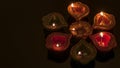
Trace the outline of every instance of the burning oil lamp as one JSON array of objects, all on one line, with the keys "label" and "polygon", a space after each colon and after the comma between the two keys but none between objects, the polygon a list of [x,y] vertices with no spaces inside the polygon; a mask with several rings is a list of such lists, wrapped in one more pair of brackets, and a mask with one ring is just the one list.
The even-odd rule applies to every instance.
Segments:
[{"label": "burning oil lamp", "polygon": [[101,32],[97,33],[89,37],[92,39],[92,40],[97,49],[101,51],[106,51],[106,52],[111,50],[112,49],[117,46],[116,39],[115,38],[111,33],[107,32]]},{"label": "burning oil lamp", "polygon": [[61,52],[66,50],[69,46],[70,42],[71,34],[62,33],[58,32],[53,32],[55,33],[51,33],[50,36],[49,34],[46,40],[46,46],[49,50]]},{"label": "burning oil lamp", "polygon": [[42,18],[43,24],[44,27],[51,30],[61,29],[62,28],[68,26],[64,18],[60,13],[54,12],[52,13],[51,13],[47,15]]},{"label": "burning oil lamp", "polygon": [[95,47],[91,44],[82,39],[83,40],[81,40],[74,46],[72,48],[70,52],[72,59],[74,59],[76,61],[80,62],[82,64],[86,64],[93,60],[96,56],[96,54],[97,52]]},{"label": "burning oil lamp", "polygon": [[112,29],[115,25],[115,17],[111,14],[109,14],[105,12],[100,11],[102,12],[96,14],[94,18],[94,22],[93,27],[95,29],[108,30]]},{"label": "burning oil lamp", "polygon": [[89,7],[87,5],[80,2],[73,2],[75,3],[71,3],[68,7],[67,10],[68,8],[68,13],[72,16],[77,20],[79,20],[84,17],[88,15],[89,13]]},{"label": "burning oil lamp", "polygon": [[91,26],[88,22],[82,21],[78,21],[80,22],[76,22],[71,24],[69,29],[73,36],[80,38],[86,39],[89,35],[91,35],[93,30]]}]

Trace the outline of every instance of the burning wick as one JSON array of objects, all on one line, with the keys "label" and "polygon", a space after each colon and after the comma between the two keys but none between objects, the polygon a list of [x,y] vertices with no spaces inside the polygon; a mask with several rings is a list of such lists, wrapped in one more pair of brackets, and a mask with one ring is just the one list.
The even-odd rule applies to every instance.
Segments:
[{"label": "burning wick", "polygon": [[102,42],[103,34],[102,32],[100,33],[101,39],[100,45],[103,46],[104,46],[104,43]]},{"label": "burning wick", "polygon": [[60,45],[58,44],[56,44],[56,47],[60,47]]},{"label": "burning wick", "polygon": [[55,26],[55,23],[53,23],[52,26]]},{"label": "burning wick", "polygon": [[103,33],[101,31],[100,36],[103,37]]},{"label": "burning wick", "polygon": [[101,10],[100,15],[103,16],[104,16],[104,14]]},{"label": "burning wick", "polygon": [[72,2],[71,7],[72,11],[74,11],[74,7],[75,7],[73,3]]},{"label": "burning wick", "polygon": [[72,2],[71,7],[74,7],[74,4]]},{"label": "burning wick", "polygon": [[[100,14],[100,16],[104,17],[104,12],[101,11]],[[100,24],[100,25],[104,25],[104,21],[103,20]]]},{"label": "burning wick", "polygon": [[76,28],[72,28],[73,32],[75,29]]},{"label": "burning wick", "polygon": [[83,53],[80,51],[79,50],[78,55],[81,55]]}]

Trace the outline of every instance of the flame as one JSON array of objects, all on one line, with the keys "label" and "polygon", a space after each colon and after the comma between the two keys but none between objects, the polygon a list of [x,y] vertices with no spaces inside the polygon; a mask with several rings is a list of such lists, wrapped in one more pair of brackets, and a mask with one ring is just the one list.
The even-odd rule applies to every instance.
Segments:
[{"label": "flame", "polygon": [[53,23],[52,26],[55,26],[55,23]]},{"label": "flame", "polygon": [[74,4],[72,2],[71,7],[74,7]]},{"label": "flame", "polygon": [[79,50],[78,55],[81,55],[83,53],[80,51]]},{"label": "flame", "polygon": [[73,32],[75,29],[76,28],[72,28]]},{"label": "flame", "polygon": [[104,14],[103,10],[102,12],[101,10],[100,15],[102,15],[103,17]]},{"label": "flame", "polygon": [[100,32],[100,36],[103,37],[103,32]]},{"label": "flame", "polygon": [[56,47],[60,47],[60,45],[58,44],[56,44]]}]

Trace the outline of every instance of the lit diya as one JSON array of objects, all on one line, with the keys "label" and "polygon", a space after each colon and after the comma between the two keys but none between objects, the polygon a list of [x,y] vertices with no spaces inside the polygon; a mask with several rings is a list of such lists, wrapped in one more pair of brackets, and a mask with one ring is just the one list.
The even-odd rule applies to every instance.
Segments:
[{"label": "lit diya", "polygon": [[94,22],[93,27],[95,29],[108,30],[112,29],[115,25],[115,17],[111,14],[109,14],[105,12],[101,12],[97,14],[96,14],[94,18]]},{"label": "lit diya", "polygon": [[80,38],[86,39],[89,35],[91,35],[93,30],[91,26],[88,22],[83,21],[79,21],[71,24],[69,29],[73,36]]},{"label": "lit diya", "polygon": [[80,2],[73,2],[75,3],[71,3],[68,7],[67,10],[68,8],[68,13],[72,16],[77,20],[79,20],[84,17],[88,15],[89,13],[89,7],[87,5]]},{"label": "lit diya", "polygon": [[93,60],[96,56],[97,52],[95,47],[91,44],[85,41],[86,40],[81,40],[74,46],[73,46],[70,52],[72,58],[77,61],[81,63],[82,64],[86,64]]},{"label": "lit diya", "polygon": [[62,28],[68,26],[63,16],[59,13],[54,12],[52,13],[51,13],[47,15],[42,18],[43,24],[44,27],[51,30],[61,29]]},{"label": "lit diya", "polygon": [[110,51],[112,49],[117,46],[116,39],[115,38],[111,33],[107,32],[101,32],[97,33],[93,35],[90,37],[92,40],[97,49],[101,51]]},{"label": "lit diya", "polygon": [[71,34],[62,33],[58,32],[53,32],[55,33],[51,33],[50,36],[49,34],[46,40],[46,46],[49,50],[61,52],[61,51],[65,51],[69,46],[70,42]]}]

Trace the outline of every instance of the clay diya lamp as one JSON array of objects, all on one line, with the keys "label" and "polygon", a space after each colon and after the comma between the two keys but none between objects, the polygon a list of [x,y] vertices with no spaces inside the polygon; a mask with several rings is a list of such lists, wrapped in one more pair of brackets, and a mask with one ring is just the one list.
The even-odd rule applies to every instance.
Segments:
[{"label": "clay diya lamp", "polygon": [[70,42],[71,34],[62,33],[58,32],[53,32],[55,33],[51,33],[50,36],[49,34],[46,40],[46,46],[49,50],[59,52],[65,51],[69,46]]},{"label": "clay diya lamp", "polygon": [[87,37],[91,35],[93,30],[91,26],[88,22],[83,21],[79,21],[71,24],[69,29],[73,36],[80,38],[86,39]]},{"label": "clay diya lamp", "polygon": [[94,18],[94,22],[93,27],[95,29],[108,30],[112,29],[115,25],[115,17],[111,14],[109,14],[105,12],[100,11],[102,12],[96,14]]},{"label": "clay diya lamp", "polygon": [[95,59],[93,58],[95,58],[97,53],[96,49],[93,45],[89,43],[84,40],[80,40],[77,44],[73,46],[70,52],[72,59],[76,61],[81,63],[82,64],[87,64],[93,60]]},{"label": "clay diya lamp", "polygon": [[117,45],[116,40],[114,36],[115,35],[110,34],[112,33],[106,32],[101,32],[97,33],[89,37],[92,39],[92,40],[97,49],[102,52],[107,52],[116,47]]},{"label": "clay diya lamp", "polygon": [[46,29],[55,30],[60,29],[64,27],[67,27],[68,26],[63,16],[59,13],[54,12],[52,13],[51,13],[45,16],[43,16],[42,21],[43,21],[43,25]]},{"label": "clay diya lamp", "polygon": [[89,13],[89,7],[87,5],[80,2],[73,2],[75,3],[71,3],[68,7],[67,10],[68,8],[68,13],[77,20],[79,20],[84,17],[88,15]]}]

